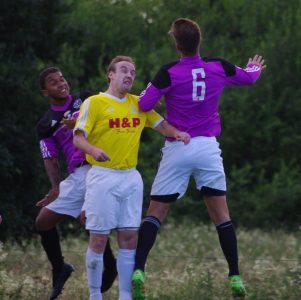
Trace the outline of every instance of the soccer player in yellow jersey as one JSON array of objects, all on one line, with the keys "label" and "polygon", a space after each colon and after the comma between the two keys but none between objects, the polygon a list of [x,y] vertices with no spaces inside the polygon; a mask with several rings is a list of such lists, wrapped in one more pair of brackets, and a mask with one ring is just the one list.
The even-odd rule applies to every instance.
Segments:
[{"label": "soccer player in yellow jersey", "polygon": [[140,225],[141,219],[143,195],[143,183],[140,174],[136,169],[140,139],[141,134],[144,127],[151,127],[166,136],[175,138],[187,144],[190,140],[190,135],[185,132],[181,132],[169,124],[155,111],[143,112],[138,108],[138,96],[129,94],[135,78],[135,65],[132,59],[126,56],[117,56],[110,63],[107,74],[109,86],[106,92],[88,98],[81,107],[80,114],[74,129],[74,145],[86,153],[86,159],[92,166],[86,178],[87,186],[84,208],[86,215],[86,229],[90,231],[90,238],[86,256],[86,263],[88,282],[90,293],[90,300],[101,300],[100,285],[103,265],[103,254],[108,236],[113,229],[117,230],[118,249],[117,264],[119,279],[119,300],[132,300],[131,283],[137,239],[137,231]]}]

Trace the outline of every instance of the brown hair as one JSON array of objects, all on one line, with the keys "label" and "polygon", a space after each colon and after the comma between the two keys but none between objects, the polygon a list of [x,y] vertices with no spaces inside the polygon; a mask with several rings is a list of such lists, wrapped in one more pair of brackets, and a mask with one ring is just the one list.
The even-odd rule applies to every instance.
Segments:
[{"label": "brown hair", "polygon": [[201,41],[201,32],[198,24],[190,19],[184,18],[179,18],[173,22],[170,29],[169,34],[174,37],[176,43],[179,51],[188,56],[192,56],[198,53]]},{"label": "brown hair", "polygon": [[135,66],[135,62],[134,61],[131,57],[127,56],[119,55],[112,59],[107,69],[107,78],[109,83],[110,81],[110,80],[108,76],[109,72],[113,71],[114,73],[116,70],[116,64],[120,62],[125,61],[131,63]]},{"label": "brown hair", "polygon": [[52,73],[56,73],[58,72],[62,73],[60,69],[56,67],[49,67],[45,69],[39,74],[39,83],[40,87],[42,90],[45,89],[45,80],[48,75]]}]

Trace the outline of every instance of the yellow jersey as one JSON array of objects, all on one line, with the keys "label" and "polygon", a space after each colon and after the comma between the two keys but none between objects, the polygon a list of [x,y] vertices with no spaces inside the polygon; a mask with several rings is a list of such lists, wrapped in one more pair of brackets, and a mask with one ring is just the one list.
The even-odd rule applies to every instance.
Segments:
[{"label": "yellow jersey", "polygon": [[145,126],[155,128],[164,120],[161,116],[153,110],[148,112],[143,112],[139,109],[138,102],[139,97],[128,93],[124,98],[120,99],[109,94],[102,93],[92,96],[85,100],[81,106],[80,113],[75,126],[74,131],[79,130],[83,132],[89,143],[105,151],[110,158],[110,161],[101,162],[93,159],[93,157],[87,154],[86,159],[90,164],[115,169],[130,169],[137,165],[141,133]]}]

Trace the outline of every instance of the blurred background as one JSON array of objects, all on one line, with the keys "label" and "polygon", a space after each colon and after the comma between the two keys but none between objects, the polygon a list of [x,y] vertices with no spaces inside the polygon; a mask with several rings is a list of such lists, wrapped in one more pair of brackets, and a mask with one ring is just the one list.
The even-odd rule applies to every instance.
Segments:
[{"label": "blurred background", "polygon": [[[0,233],[0,240],[12,239],[18,241],[30,240],[35,234],[34,221],[39,210],[34,205],[50,188],[41,157],[35,126],[48,107],[48,102],[40,93],[38,82],[39,71],[48,66],[58,66],[71,84],[72,92],[88,88],[96,93],[106,89],[106,67],[113,57],[120,54],[131,56],[135,59],[137,72],[134,93],[140,94],[162,64],[178,59],[173,43],[167,33],[173,20],[179,17],[191,18],[199,23],[203,34],[202,56],[221,57],[239,66],[245,66],[249,58],[256,54],[264,55],[268,67],[255,86],[227,89],[220,100],[220,112],[222,119],[222,135],[218,139],[221,145],[228,185],[228,199],[232,217],[238,226],[249,228],[283,228],[289,230],[298,230],[301,218],[301,153],[301,81],[301,0],[282,1],[272,0],[113,0],[50,0],[1,0],[0,5],[0,95],[1,99],[0,120],[0,212],[3,217]],[[161,136],[147,129],[143,134],[140,151],[139,168],[145,183],[145,209],[148,203],[150,187],[160,158],[160,149],[165,141]],[[209,221],[204,204],[192,180],[185,197],[171,209],[170,220],[178,222],[188,219],[196,223]],[[75,223],[67,223],[62,228],[63,233],[71,234],[78,230]],[[164,112],[164,105],[160,104],[157,111]]]}]

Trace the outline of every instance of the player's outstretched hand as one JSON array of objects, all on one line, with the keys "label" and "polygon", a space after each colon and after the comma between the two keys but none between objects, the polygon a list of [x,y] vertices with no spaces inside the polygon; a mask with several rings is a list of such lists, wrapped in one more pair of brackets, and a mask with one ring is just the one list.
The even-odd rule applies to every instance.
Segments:
[{"label": "player's outstretched hand", "polygon": [[57,188],[52,188],[44,197],[44,198],[37,202],[36,205],[38,207],[43,207],[54,201],[58,196],[59,194],[59,189]]},{"label": "player's outstretched hand", "polygon": [[184,132],[178,132],[180,133],[176,134],[175,138],[177,139],[175,140],[182,141],[186,146],[190,141],[191,137],[188,133]]},{"label": "player's outstretched hand", "polygon": [[249,64],[253,64],[259,66],[262,70],[266,68],[265,61],[262,56],[256,54],[253,58],[249,58],[247,65]]}]

